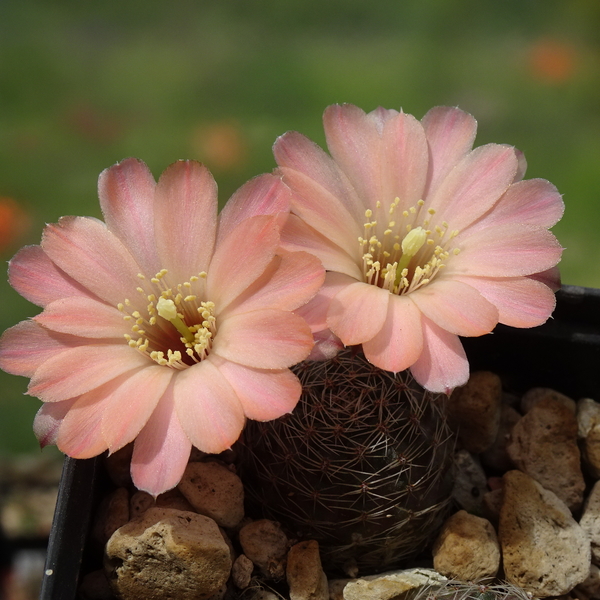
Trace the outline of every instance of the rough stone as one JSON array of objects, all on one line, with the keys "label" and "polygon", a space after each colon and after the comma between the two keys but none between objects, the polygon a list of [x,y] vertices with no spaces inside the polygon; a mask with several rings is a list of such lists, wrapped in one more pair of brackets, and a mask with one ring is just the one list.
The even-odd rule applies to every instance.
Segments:
[{"label": "rough stone", "polygon": [[489,521],[461,510],[454,514],[445,522],[433,547],[433,564],[436,571],[450,578],[466,581],[477,581],[482,579],[496,577],[500,564],[500,549],[495,530]]},{"label": "rough stone", "polygon": [[520,405],[522,414],[525,414],[531,410],[540,400],[551,399],[557,401],[574,414],[576,411],[576,404],[574,400],[567,396],[551,388],[537,387],[529,390],[522,396]]},{"label": "rough stone", "polygon": [[455,453],[455,465],[456,471],[454,485],[452,493],[453,498],[460,507],[468,512],[476,514],[481,514],[483,509],[482,503],[482,499],[487,490],[487,482],[486,475],[482,467],[478,458],[470,453],[466,449],[461,449]]},{"label": "rough stone", "polygon": [[232,580],[235,586],[241,589],[247,588],[250,584],[254,567],[253,562],[245,555],[241,553],[233,563],[231,575]]},{"label": "rough stone", "polygon": [[288,554],[286,575],[291,600],[328,600],[329,595],[327,578],[321,566],[318,541],[312,540],[306,540],[298,543],[291,547]]},{"label": "rough stone", "polygon": [[384,573],[349,581],[343,589],[343,600],[401,600],[409,595],[411,591],[430,584],[447,582],[446,577],[431,569],[416,568]]},{"label": "rough stone", "polygon": [[118,488],[105,497],[99,507],[93,532],[94,538],[103,546],[116,530],[125,524],[130,520],[129,491],[125,488]]},{"label": "rough stone", "polygon": [[573,511],[578,510],[582,504],[585,485],[580,463],[580,453],[577,443],[577,423],[575,414],[558,401],[548,396],[539,400],[517,423],[513,429],[510,443],[506,449],[518,469],[531,476],[545,488],[555,493]]},{"label": "rough stone", "polygon": [[114,595],[105,574],[104,570],[101,569],[88,573],[84,576],[78,589],[78,597],[82,600],[114,600]]},{"label": "rough stone", "polygon": [[502,397],[501,381],[498,375],[487,371],[479,371],[472,373],[466,385],[455,389],[449,403],[449,413],[451,423],[458,428],[458,435],[461,446],[473,454],[478,454],[488,449],[493,443],[497,437],[500,424]]},{"label": "rough stone", "polygon": [[499,537],[502,550],[504,571],[508,581],[530,592],[536,597],[557,596],[567,593],[586,579],[589,573],[591,554],[589,538],[583,529],[574,521],[568,508],[553,492],[545,489],[536,481],[520,471],[514,470],[504,474],[504,499],[500,514],[499,527]]},{"label": "rough stone", "polygon": [[116,594],[125,600],[164,600],[171,597],[180,600],[205,600],[219,592],[228,579],[232,566],[229,548],[224,541],[216,523],[208,517],[194,513],[165,508],[150,508],[144,514],[128,523],[116,531],[107,543],[105,551],[105,571]]},{"label": "rough stone", "polygon": [[582,440],[582,448],[583,460],[588,473],[595,479],[600,479],[600,403],[588,398],[583,398],[577,404],[578,437]]},{"label": "rough stone", "polygon": [[600,565],[600,481],[597,481],[594,485],[586,500],[584,508],[579,524],[589,537],[591,544],[592,559],[596,564]]},{"label": "rough stone", "polygon": [[483,516],[494,524],[498,523],[501,508],[503,500],[503,490],[499,488],[485,493],[483,497]]},{"label": "rough stone", "polygon": [[285,573],[285,559],[289,546],[288,538],[282,530],[279,523],[264,518],[245,525],[239,532],[239,540],[245,555],[255,564],[268,579],[278,579],[283,577]]},{"label": "rough stone", "polygon": [[221,526],[227,528],[233,528],[237,526],[244,516],[244,491],[242,482],[237,475],[226,467],[216,462],[190,462],[187,466],[178,487],[181,492],[197,512],[213,519]]},{"label": "rough stone", "polygon": [[481,462],[487,467],[503,472],[514,468],[514,464],[507,451],[507,446],[509,443],[512,430],[521,417],[520,413],[512,407],[502,402],[501,409],[500,420],[498,434],[491,446],[480,455]]},{"label": "rough stone", "polygon": [[105,465],[109,476],[115,485],[119,487],[127,487],[131,485],[132,481],[130,473],[130,467],[133,450],[133,443],[130,443],[119,450],[109,455],[105,459]]}]

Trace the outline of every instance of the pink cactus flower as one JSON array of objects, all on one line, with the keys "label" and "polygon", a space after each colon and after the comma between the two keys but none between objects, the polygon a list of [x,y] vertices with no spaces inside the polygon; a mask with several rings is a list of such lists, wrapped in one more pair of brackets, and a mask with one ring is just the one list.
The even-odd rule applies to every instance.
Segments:
[{"label": "pink cactus flower", "polygon": [[293,191],[292,213],[281,236],[286,249],[310,251],[321,259],[327,271],[326,284],[312,302],[300,310],[328,345],[324,355],[336,348],[324,330],[329,329],[346,345],[361,345],[368,360],[379,368],[396,373],[409,367],[417,380],[428,390],[448,392],[468,379],[468,362],[458,336],[479,336],[490,332],[498,322],[517,327],[532,327],[545,322],[555,307],[554,289],[559,283],[556,269],[562,250],[549,228],[560,219],[564,209],[561,197],[553,185],[543,179],[522,180],[526,166],[522,154],[508,145],[489,144],[473,149],[477,123],[472,116],[456,108],[438,107],[429,111],[421,121],[405,113],[380,108],[367,114],[353,105],[333,105],[324,112],[324,125],[330,156],[303,135],[291,131],[278,139],[273,150],[284,180]]},{"label": "pink cactus flower", "polygon": [[324,270],[313,254],[285,252],[280,246],[280,228],[289,213],[289,191],[275,175],[262,175],[240,188],[217,218],[217,187],[211,175],[201,163],[181,161],[170,166],[156,183],[144,162],[128,159],[104,171],[99,178],[99,197],[106,224],[94,218],[67,217],[45,228],[40,246],[25,247],[10,261],[10,283],[26,298],[45,309],[41,314],[6,331],[0,342],[0,367],[10,373],[32,378],[27,392],[44,401],[33,426],[42,446],[53,442],[70,457],[85,458],[118,450],[135,439],[131,471],[135,486],[156,496],[177,485],[193,447],[215,454],[229,448],[239,436],[246,418],[268,421],[294,409],[302,388],[288,367],[304,359],[314,346],[310,328],[293,310],[310,300],[324,281]]}]

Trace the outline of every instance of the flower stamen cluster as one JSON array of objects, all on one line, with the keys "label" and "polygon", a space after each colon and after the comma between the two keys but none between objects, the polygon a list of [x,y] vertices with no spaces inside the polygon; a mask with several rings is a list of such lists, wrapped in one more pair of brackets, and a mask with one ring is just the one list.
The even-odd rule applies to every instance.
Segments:
[{"label": "flower stamen cluster", "polygon": [[[132,304],[129,298],[116,306],[124,314],[125,321],[134,321],[130,332],[124,335],[128,345],[147,355],[158,364],[180,370],[184,369],[205,359],[210,352],[216,329],[215,306],[213,302],[198,300],[204,296],[206,272],[201,272],[182,284],[170,285],[168,281],[168,269],[163,269],[148,281],[141,272],[137,275],[145,283],[146,289],[138,286],[137,290],[147,303],[144,316],[137,310],[128,311]],[[181,336],[174,341],[170,328],[165,322],[169,323]],[[152,288],[149,294],[148,287]]]},{"label": "flower stamen cluster", "polygon": [[362,255],[364,282],[377,286],[399,295],[411,292],[429,283],[444,266],[449,257],[460,252],[460,248],[449,248],[449,242],[459,234],[458,230],[450,230],[447,222],[443,221],[441,225],[431,226],[431,219],[435,214],[435,210],[431,208],[427,209],[425,217],[420,213],[425,201],[419,200],[416,205],[400,212],[396,210],[401,200],[397,196],[390,205],[387,216],[380,201],[376,202],[376,214],[370,209],[365,210],[364,236],[359,236],[358,240]]}]

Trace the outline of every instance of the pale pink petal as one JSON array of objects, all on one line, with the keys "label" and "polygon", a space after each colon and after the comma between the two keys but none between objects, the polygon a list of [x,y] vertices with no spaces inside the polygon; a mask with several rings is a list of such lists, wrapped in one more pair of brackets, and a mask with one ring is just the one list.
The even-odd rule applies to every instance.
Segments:
[{"label": "pale pink petal", "polygon": [[327,314],[333,297],[346,287],[356,282],[356,280],[342,273],[332,272],[327,272],[325,278],[325,282],[311,301],[305,305],[297,309],[295,313],[303,318],[309,325],[313,333],[327,328]]},{"label": "pale pink petal", "polygon": [[301,317],[289,312],[272,309],[266,309],[230,316],[219,325],[212,349],[214,353],[226,359],[251,367],[266,369],[283,369],[302,361],[307,357],[313,347],[313,338],[309,327]]},{"label": "pale pink petal", "polygon": [[263,421],[272,420],[292,411],[296,405],[302,391],[302,387],[297,377],[288,369],[272,371],[249,368],[230,361],[223,361],[217,364],[219,370],[232,387],[239,399],[246,417],[254,420]]},{"label": "pale pink petal", "polygon": [[142,368],[128,377],[103,404],[102,432],[110,453],[117,451],[135,438],[146,424],[161,398],[165,392],[175,372],[174,370],[157,365]]},{"label": "pale pink petal", "polygon": [[82,343],[81,339],[49,331],[32,321],[23,321],[5,331],[0,340],[0,368],[10,374],[28,377],[32,377],[37,368],[45,361],[69,348],[77,347]]},{"label": "pale pink petal", "polygon": [[511,186],[491,211],[470,227],[464,233],[468,235],[475,231],[489,227],[494,227],[507,224],[529,225],[548,228],[557,223],[563,215],[564,205],[562,198],[555,186],[546,180],[538,179],[532,179],[519,182]]},{"label": "pale pink petal", "polygon": [[63,419],[60,425],[56,442],[59,449],[66,454],[74,458],[90,458],[102,453],[108,448],[102,432],[102,420],[105,400],[123,383],[124,377],[119,377],[77,398]]},{"label": "pale pink petal", "polygon": [[427,142],[423,128],[420,122],[411,115],[400,113],[386,121],[383,132],[381,159],[382,163],[383,193],[380,199],[384,208],[388,209],[396,197],[400,198],[403,206],[407,207],[414,206],[424,195],[429,159]]},{"label": "pale pink petal", "polygon": [[498,322],[498,309],[474,288],[467,284],[453,279],[439,278],[432,283],[421,288],[409,295],[425,316],[442,328],[451,333],[463,336],[479,336],[490,332]]},{"label": "pale pink petal", "polygon": [[365,208],[345,176],[328,155],[315,144],[303,136],[295,132],[290,132],[279,138],[274,147],[275,157],[282,173],[284,182],[292,188],[292,210],[303,218],[308,224],[340,246],[345,246],[348,238],[355,238],[361,234]]},{"label": "pale pink petal", "polygon": [[25,246],[10,260],[8,272],[10,285],[30,302],[39,306],[43,306],[59,298],[75,296],[93,297],[91,293],[55,265],[44,252],[40,246]]},{"label": "pale pink petal", "polygon": [[175,399],[177,414],[184,430],[194,446],[205,452],[216,454],[230,448],[238,438],[245,423],[244,411],[235,391],[209,358],[191,368],[179,373],[175,383]]},{"label": "pale pink petal", "polygon": [[375,286],[360,282],[356,282],[345,287],[332,299],[328,313],[327,322],[329,327],[342,341],[346,345],[356,345],[372,339],[380,330],[386,320],[390,295],[388,291]]},{"label": "pale pink petal", "polygon": [[433,392],[442,392],[448,394],[455,388],[466,383],[469,376],[469,363],[460,340],[457,336],[446,331],[439,327],[423,316],[423,336],[424,342],[423,351],[419,358],[411,367],[411,372],[420,385]]},{"label": "pale pink petal", "polygon": [[154,195],[156,183],[150,171],[144,162],[134,158],[129,158],[101,172],[98,183],[98,191],[101,208],[108,228],[116,235],[131,252],[142,269],[153,274],[162,267],[157,264],[156,247],[154,240]]},{"label": "pale pink petal", "polygon": [[497,307],[499,315],[499,322],[509,326],[523,328],[534,327],[545,323],[554,310],[556,303],[554,292],[545,284],[527,277],[510,279],[505,278],[497,279],[482,277],[460,277],[459,279],[478,290],[487,300]]},{"label": "pale pink petal", "polygon": [[550,288],[553,292],[557,292],[562,287],[561,279],[561,275],[558,266],[555,266],[551,268],[541,272],[530,275],[529,274],[529,278],[540,282],[544,284]]},{"label": "pale pink petal", "polygon": [[[374,208],[377,201],[382,201],[384,197],[384,182],[382,178],[383,145],[381,125],[387,124],[385,119],[370,118],[364,111],[353,105],[331,105],[325,110],[323,118],[324,128],[328,147],[332,157],[349,179],[357,194],[362,199],[364,208]],[[362,218],[364,214],[360,214],[356,217]]]},{"label": "pale pink petal", "polygon": [[344,347],[344,346],[340,339],[328,329],[324,329],[313,334],[315,344],[311,352],[305,361],[320,361],[329,360],[335,357]]},{"label": "pale pink petal", "polygon": [[77,398],[54,403],[43,403],[34,418],[33,427],[34,432],[42,448],[48,445],[56,444],[57,441],[59,428],[65,416],[77,399]]},{"label": "pale pink petal", "polygon": [[100,298],[116,306],[130,296],[141,283],[137,275],[140,269],[132,256],[115,235],[111,233],[100,220],[82,217],[63,217],[57,224],[47,226],[44,231],[41,245],[44,251],[55,264],[83,286]]},{"label": "pale pink petal", "polygon": [[469,114],[457,108],[439,106],[432,109],[425,115],[421,121],[425,131],[429,146],[430,156],[428,176],[427,195],[430,196],[435,193],[439,185],[453,168],[457,165],[459,161],[471,151],[475,139],[477,128],[476,120]]},{"label": "pale pink petal", "polygon": [[490,144],[477,148],[464,157],[447,176],[427,202],[427,208],[436,210],[435,223],[441,224],[444,220],[451,224],[452,229],[461,231],[489,210],[505,192],[514,179],[518,164],[514,148],[502,145]]},{"label": "pale pink petal", "polygon": [[293,310],[305,304],[317,293],[325,278],[325,272],[319,260],[314,256],[305,252],[286,253],[281,256],[276,256],[263,275],[257,279],[237,301],[227,309],[227,314],[241,313],[266,308],[274,308],[282,310]]},{"label": "pale pink petal", "polygon": [[384,370],[396,373],[409,367],[416,361],[422,352],[423,342],[421,319],[421,313],[410,297],[391,295],[386,319],[380,331],[370,340],[362,344],[363,351],[367,360],[376,366]]},{"label": "pale pink petal", "polygon": [[261,215],[277,215],[281,213],[288,214],[290,209],[291,193],[289,189],[281,180],[280,176],[269,174],[264,174],[250,180],[235,192],[224,206],[219,215],[217,238],[218,243],[224,238],[244,220],[251,217]]},{"label": "pale pink petal", "polygon": [[306,251],[318,257],[326,270],[344,273],[356,279],[362,279],[362,272],[357,265],[362,256],[358,241],[350,246],[343,249],[318,232],[301,219],[295,215],[290,215],[281,233],[281,246],[290,251]]},{"label": "pale pink petal", "polygon": [[43,326],[54,331],[89,338],[112,338],[123,339],[123,335],[130,332],[131,325],[123,319],[123,314],[116,308],[99,301],[82,296],[76,296],[57,300],[47,305],[44,311],[33,319]]},{"label": "pale pink petal", "polygon": [[151,364],[150,358],[143,355],[123,342],[122,344],[114,344],[98,345],[90,344],[65,350],[59,354],[53,356],[47,360],[36,370],[31,379],[27,393],[48,402],[60,401],[83,394],[129,371]]},{"label": "pale pink petal", "polygon": [[217,186],[211,174],[205,166],[195,161],[179,161],[169,166],[160,177],[156,189],[154,233],[155,231],[156,247],[162,268],[167,268],[172,281],[181,282],[188,281],[190,277],[208,269],[215,242],[217,217]]},{"label": "pale pink petal", "polygon": [[217,311],[222,311],[251,285],[265,270],[274,257],[279,243],[279,229],[275,226],[277,217],[265,215],[249,218],[238,225],[217,247],[208,271],[207,284],[208,299],[215,303]]},{"label": "pale pink petal", "polygon": [[173,393],[175,377],[142,430],[136,438],[131,463],[131,473],[134,485],[138,489],[147,492],[155,497],[164,492],[175,487],[181,479],[189,459],[192,446],[181,425],[176,411]]},{"label": "pale pink petal", "polygon": [[515,183],[522,180],[524,178],[527,168],[527,161],[525,156],[522,151],[515,148],[515,152],[518,162],[518,168],[514,180]]},{"label": "pale pink petal", "polygon": [[449,258],[443,276],[449,278],[455,275],[469,275],[493,277],[510,277],[530,275],[549,269],[557,264],[560,259],[563,250],[553,234],[544,228],[538,228],[528,225],[508,224],[476,231],[471,235],[460,236],[456,238],[460,253]]}]

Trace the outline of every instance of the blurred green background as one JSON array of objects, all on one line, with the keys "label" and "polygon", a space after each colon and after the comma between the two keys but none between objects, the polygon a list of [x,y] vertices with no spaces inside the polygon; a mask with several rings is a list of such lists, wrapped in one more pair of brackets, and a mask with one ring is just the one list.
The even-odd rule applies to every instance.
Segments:
[{"label": "blurred green background", "polygon": [[[529,163],[528,177],[545,177],[557,185],[566,202],[566,215],[555,231],[566,250],[562,264],[563,282],[600,288],[600,248],[598,199],[600,187],[600,1],[591,0],[233,0],[161,2],[133,0],[0,0],[0,253],[5,261],[23,244],[38,243],[43,225],[67,214],[99,216],[95,185],[100,171],[127,156],[138,156],[147,162],[156,176],[175,159],[192,158],[204,161],[218,180],[222,202],[249,177],[275,167],[270,148],[276,137],[289,129],[297,129],[323,144],[321,114],[329,103],[351,102],[369,111],[380,105],[422,116],[432,105],[457,105],[475,115],[479,123],[478,144],[492,141],[513,144],[524,151]],[[0,454],[34,451],[37,447],[30,425],[40,401],[23,395],[27,380],[0,373]],[[9,287],[2,275],[0,285],[0,331],[39,311]]]}]

